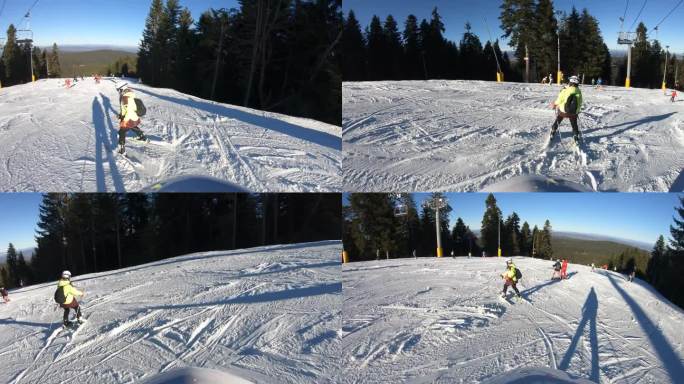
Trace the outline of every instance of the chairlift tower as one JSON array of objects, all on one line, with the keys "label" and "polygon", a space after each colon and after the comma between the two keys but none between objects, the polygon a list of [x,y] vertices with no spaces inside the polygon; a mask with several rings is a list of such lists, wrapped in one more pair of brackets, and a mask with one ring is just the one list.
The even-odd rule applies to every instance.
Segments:
[{"label": "chairlift tower", "polygon": [[447,199],[442,197],[440,198],[432,198],[423,202],[423,207],[426,207],[435,211],[436,236],[437,240],[437,257],[443,257],[443,251],[441,242],[440,219],[439,213],[441,208],[442,209],[446,208],[448,204]]},{"label": "chairlift tower", "polygon": [[636,32],[620,32],[618,36],[618,41],[617,41],[619,45],[626,45],[628,46],[627,50],[628,54],[627,71],[625,84],[625,88],[631,88],[631,49],[636,40]]},{"label": "chairlift tower", "polygon": [[669,53],[669,46],[670,45],[666,46],[666,54],[664,70],[663,76],[662,89],[664,91],[666,91],[666,83],[667,65]]}]

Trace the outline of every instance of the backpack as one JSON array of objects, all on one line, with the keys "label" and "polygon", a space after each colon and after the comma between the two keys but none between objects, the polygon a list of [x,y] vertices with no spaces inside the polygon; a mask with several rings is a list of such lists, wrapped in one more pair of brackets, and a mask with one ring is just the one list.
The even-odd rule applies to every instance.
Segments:
[{"label": "backpack", "polygon": [[141,99],[135,98],[134,100],[136,107],[137,112],[136,110],[137,115],[141,117],[146,115],[146,108]]},{"label": "backpack", "polygon": [[522,278],[522,274],[519,268],[516,267],[515,270],[515,275],[517,281],[518,279],[518,281]]},{"label": "backpack", "polygon": [[564,108],[565,109],[565,113],[571,114],[575,114],[577,113],[578,105],[577,97],[575,93],[574,93],[570,95],[566,101]]},{"label": "backpack", "polygon": [[56,303],[60,304],[64,304],[66,300],[66,297],[64,293],[64,286],[61,286],[57,288],[54,294],[54,299]]}]

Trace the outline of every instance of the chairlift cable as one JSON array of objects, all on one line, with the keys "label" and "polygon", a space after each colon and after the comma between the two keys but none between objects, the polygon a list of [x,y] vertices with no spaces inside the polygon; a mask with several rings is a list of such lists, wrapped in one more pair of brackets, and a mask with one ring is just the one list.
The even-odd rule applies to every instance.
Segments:
[{"label": "chairlift cable", "polygon": [[639,18],[642,13],[643,9],[644,9],[646,4],[647,4],[648,0],[644,0],[644,2],[632,25],[630,26],[629,30],[631,31],[632,29],[639,19]]},{"label": "chairlift cable", "polygon": [[683,2],[684,4],[684,0],[680,0],[670,12],[657,24],[655,28],[657,28],[675,11]]},{"label": "chairlift cable", "polygon": [[627,0],[626,3],[625,9],[621,21],[620,31],[622,32],[623,28],[624,20],[625,22],[626,15],[628,8],[629,4],[629,0]]}]

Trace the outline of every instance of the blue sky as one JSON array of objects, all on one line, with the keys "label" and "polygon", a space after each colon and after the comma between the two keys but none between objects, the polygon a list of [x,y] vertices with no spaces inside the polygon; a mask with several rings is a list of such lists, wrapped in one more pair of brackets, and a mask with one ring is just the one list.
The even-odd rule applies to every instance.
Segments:
[{"label": "blue sky", "polygon": [[39,206],[42,199],[42,194],[38,193],[0,193],[0,253],[5,253],[10,242],[18,249],[30,247],[35,247],[35,231],[39,213]]},{"label": "blue sky", "polygon": [[[48,46],[55,42],[59,45],[94,44],[129,46],[138,46],[152,0],[39,0],[31,12],[30,26],[33,31],[35,44],[39,46]],[[0,0],[0,36],[6,37],[6,31],[10,23],[25,27],[24,15],[36,0]],[[180,0],[181,7],[186,7],[190,10],[195,22],[203,12],[211,8],[238,8],[237,0]]]},{"label": "blue sky", "polygon": [[[613,237],[653,244],[662,233],[667,240],[670,234],[669,230],[676,207],[680,206],[679,197],[683,194],[667,193],[494,193],[498,206],[502,211],[504,219],[514,211],[521,217],[521,224],[526,220],[532,227],[536,226],[542,227],[546,219],[550,220],[554,231],[575,232]],[[450,217],[450,228],[455,224],[457,217],[461,217],[472,230],[479,230],[488,193],[446,193],[452,211]],[[419,210],[422,201],[430,197],[429,193],[412,194]],[[344,194],[343,203],[348,204],[348,194]]]},{"label": "blue sky", "polygon": [[[470,21],[474,31],[484,43],[489,39],[484,20],[486,17],[493,39],[499,38],[501,42],[507,43],[501,36],[504,32],[499,28],[500,0],[343,0],[345,16],[349,9],[353,9],[363,28],[367,26],[373,14],[377,14],[383,21],[388,14],[392,14],[402,31],[406,16],[413,14],[420,20],[424,18],[429,19],[432,10],[436,5],[445,25],[447,38],[453,41],[459,41],[462,37],[466,21]],[[603,36],[610,49],[623,49],[616,42],[620,26],[619,18],[623,16],[627,0],[559,0],[554,2],[555,9],[569,12],[573,5],[580,10],[586,7],[592,15],[598,19]],[[684,3],[672,13],[659,27],[658,37],[663,46],[670,45],[672,51],[684,55]],[[680,0],[649,0],[646,4],[638,20],[645,23],[650,32]],[[629,0],[624,29],[628,29],[636,18],[645,0]],[[656,38],[654,34],[650,38]]]},{"label": "blue sky", "polygon": [[[575,232],[623,238],[653,244],[661,234],[669,238],[669,227],[673,222],[674,208],[679,206],[678,194],[670,193],[494,193],[497,203],[505,218],[515,210],[521,218],[521,223],[527,221],[532,228],[535,224],[542,228],[545,220],[549,219],[554,230]],[[451,193],[447,195],[452,211],[450,218],[450,226],[454,225],[458,216],[475,231],[480,229],[487,193]],[[430,194],[413,194],[418,206]]]}]

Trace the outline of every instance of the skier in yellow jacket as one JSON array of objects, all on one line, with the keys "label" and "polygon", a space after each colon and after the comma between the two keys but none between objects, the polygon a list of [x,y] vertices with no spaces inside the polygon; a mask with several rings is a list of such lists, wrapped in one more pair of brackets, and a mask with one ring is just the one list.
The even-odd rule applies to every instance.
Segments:
[{"label": "skier in yellow jacket", "polygon": [[120,99],[119,128],[118,135],[119,153],[125,153],[125,144],[127,131],[131,130],[137,135],[137,139],[143,141],[147,140],[147,139],[143,132],[139,127],[141,120],[137,113],[137,107],[135,101],[136,96],[133,90],[129,88],[127,83],[116,86],[119,93]]},{"label": "skier in yellow jacket", "polygon": [[556,100],[551,103],[551,107],[557,111],[557,117],[552,127],[550,138],[553,139],[558,129],[559,125],[565,117],[569,119],[572,127],[574,140],[576,144],[579,143],[579,130],[577,122],[579,113],[582,106],[582,94],[579,88],[579,80],[576,75],[569,78],[569,84],[559,94]]},{"label": "skier in yellow jacket", "polygon": [[517,275],[517,268],[513,262],[511,258],[506,261],[507,266],[507,270],[500,276],[505,280],[504,283],[503,290],[501,294],[502,298],[506,298],[506,293],[509,286],[516,292],[516,296],[519,298],[521,297],[520,293],[516,285],[518,280]]},{"label": "skier in yellow jacket", "polygon": [[72,322],[68,321],[70,309],[74,309],[76,315],[76,319],[79,323],[83,323],[80,307],[76,297],[80,297],[85,295],[85,293],[77,289],[71,285],[71,272],[67,270],[62,273],[60,280],[58,282],[58,288],[55,294],[55,301],[64,309],[63,322],[64,327],[70,326]]}]

